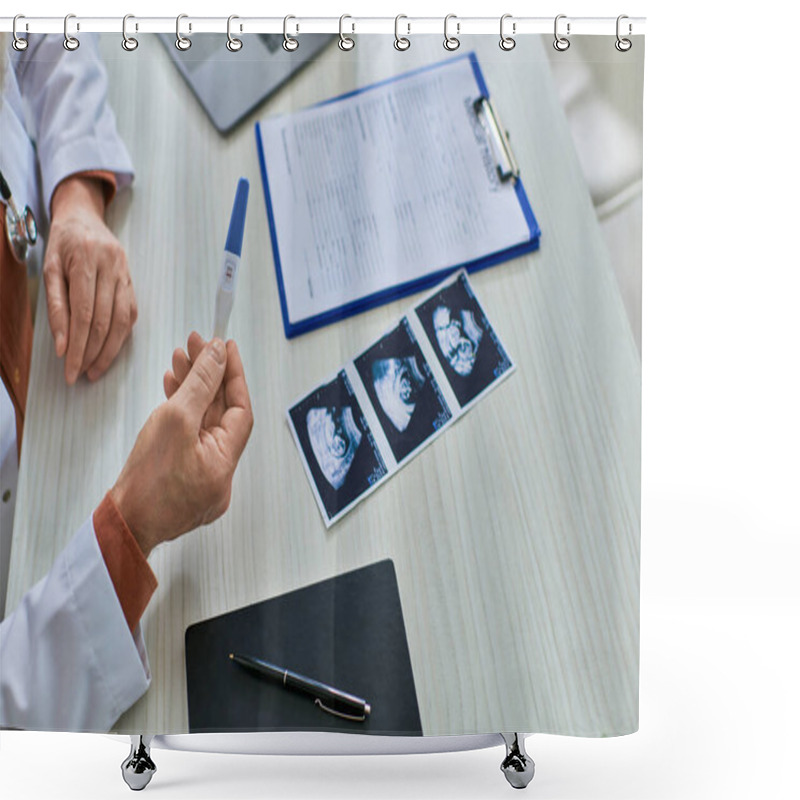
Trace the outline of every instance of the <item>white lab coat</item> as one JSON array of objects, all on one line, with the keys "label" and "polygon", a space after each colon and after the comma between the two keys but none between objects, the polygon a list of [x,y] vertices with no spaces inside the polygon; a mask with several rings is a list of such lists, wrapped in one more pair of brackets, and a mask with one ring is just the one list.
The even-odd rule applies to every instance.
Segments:
[{"label": "white lab coat", "polygon": [[[0,623],[0,727],[70,731],[108,731],[118,717],[146,691],[150,680],[150,672],[140,627],[131,636],[89,519],[75,534],[46,575]],[[31,36],[28,50],[18,54],[9,47],[0,57],[12,59],[6,74],[0,111],[0,166],[19,206],[30,205],[44,234],[52,193],[60,181],[71,174],[92,169],[103,169],[115,173],[119,189],[130,183],[133,172],[129,156],[116,131],[113,113],[106,103],[107,82],[94,37],[83,35],[77,52],[65,51],[62,36]],[[2,418],[0,495],[11,489],[11,499],[0,504],[0,597],[5,598],[16,483],[16,447],[13,408],[6,394],[0,403]],[[40,269],[44,248],[43,241],[34,248],[30,269]]]}]

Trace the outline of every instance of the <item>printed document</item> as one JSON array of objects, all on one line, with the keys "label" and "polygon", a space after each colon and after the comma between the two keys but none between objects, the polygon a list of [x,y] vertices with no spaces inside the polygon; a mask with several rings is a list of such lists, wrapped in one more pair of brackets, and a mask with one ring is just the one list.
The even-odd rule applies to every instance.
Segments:
[{"label": "printed document", "polygon": [[531,233],[513,182],[499,180],[493,144],[473,106],[481,94],[470,58],[460,58],[300,111],[262,121],[260,131],[275,238],[274,245],[282,275],[289,321],[294,323],[452,267],[467,264],[529,240]]}]

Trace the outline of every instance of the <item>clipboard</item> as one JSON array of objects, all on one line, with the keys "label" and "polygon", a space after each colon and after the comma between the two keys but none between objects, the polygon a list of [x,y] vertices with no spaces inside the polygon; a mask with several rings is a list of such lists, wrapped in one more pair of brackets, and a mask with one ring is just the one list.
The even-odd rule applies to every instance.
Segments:
[{"label": "clipboard", "polygon": [[[324,101],[318,105],[274,119],[256,123],[256,140],[285,336],[291,338],[377,306],[433,286],[460,269],[476,272],[538,249],[541,232],[529,200],[506,132],[492,103],[487,85],[475,53],[465,54],[419,68]],[[492,169],[507,195],[513,192],[519,233],[514,240],[498,248],[476,248],[450,261],[446,259],[404,281],[402,268],[389,268],[385,271],[393,276],[385,285],[350,296],[334,297],[332,302],[309,313],[296,313],[286,278],[292,280],[303,267],[292,252],[291,242],[287,244],[287,223],[282,225],[280,217],[289,213],[284,209],[285,199],[276,188],[276,183],[285,187],[283,179],[275,181],[274,172],[285,169],[276,150],[265,146],[266,125],[273,126],[300,114],[313,114],[314,110],[349,102],[356,98],[451,68],[459,63],[469,65],[474,83],[474,97],[470,104],[472,119],[465,116],[463,124],[480,126],[491,152]],[[290,220],[289,227],[303,225],[302,209]],[[392,153],[386,152],[386,161],[391,161]]]}]

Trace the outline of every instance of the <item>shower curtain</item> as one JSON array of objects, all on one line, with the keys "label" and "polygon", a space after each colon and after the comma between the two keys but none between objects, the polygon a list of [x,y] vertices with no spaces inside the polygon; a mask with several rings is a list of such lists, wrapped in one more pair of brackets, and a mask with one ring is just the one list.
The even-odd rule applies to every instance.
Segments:
[{"label": "shower curtain", "polygon": [[[3,537],[8,590],[0,638],[0,725],[14,728],[163,734],[310,730],[413,737],[521,731],[600,737],[631,733],[638,727],[641,314],[641,124],[644,37],[627,50],[613,35],[580,37],[464,35],[452,19],[444,34],[361,34],[343,19],[339,34],[304,34],[290,18],[280,35],[191,33],[178,27],[177,35],[111,34],[31,35],[24,51],[5,39],[1,161],[7,229],[14,235],[29,205],[40,234],[20,265],[9,241],[3,254],[4,464],[19,459],[19,480],[4,498]],[[38,285],[32,339],[23,298]]]}]

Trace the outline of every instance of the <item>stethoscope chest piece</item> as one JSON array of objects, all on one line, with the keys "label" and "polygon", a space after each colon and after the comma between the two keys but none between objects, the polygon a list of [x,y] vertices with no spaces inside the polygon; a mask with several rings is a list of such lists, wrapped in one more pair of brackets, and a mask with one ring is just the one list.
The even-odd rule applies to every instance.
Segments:
[{"label": "stethoscope chest piece", "polygon": [[38,229],[34,214],[30,207],[26,205],[20,214],[13,199],[9,187],[0,171],[0,186],[3,198],[6,204],[5,209],[6,236],[12,253],[16,261],[22,264],[26,261],[30,247],[34,246],[38,238]]},{"label": "stethoscope chest piece", "polygon": [[17,214],[9,204],[6,208],[6,234],[12,252],[16,260],[22,264],[26,261],[29,248],[35,245],[38,238],[38,231],[36,221],[32,210],[26,205],[21,214]]}]

